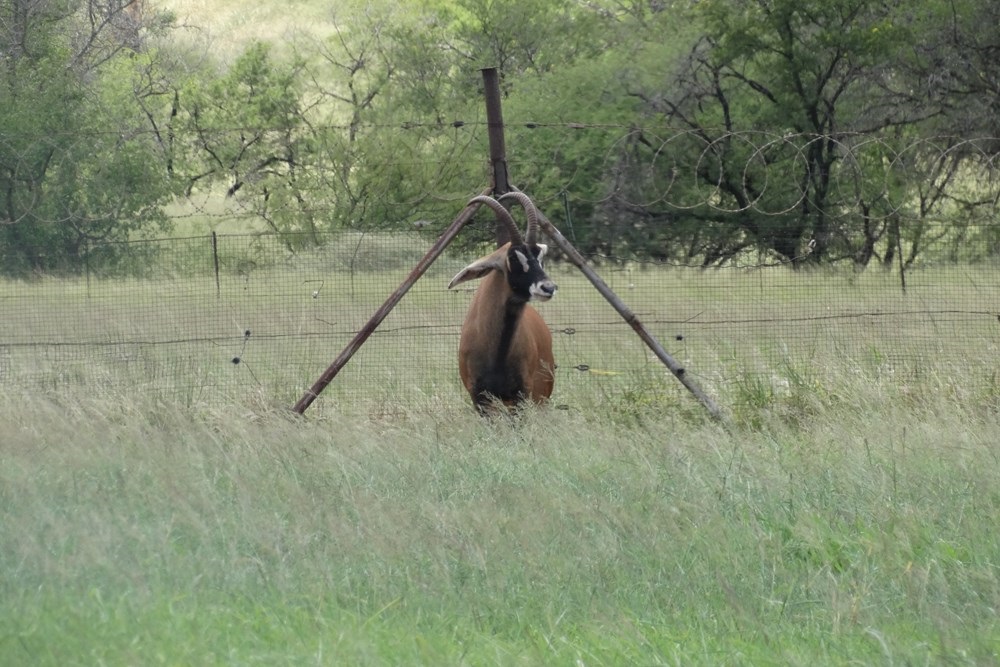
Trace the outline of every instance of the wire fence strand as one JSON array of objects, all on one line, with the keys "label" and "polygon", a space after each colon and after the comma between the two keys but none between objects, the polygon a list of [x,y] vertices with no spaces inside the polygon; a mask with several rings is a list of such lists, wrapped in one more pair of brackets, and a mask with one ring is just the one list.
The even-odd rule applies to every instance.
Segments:
[{"label": "wire fence strand", "polygon": [[[289,405],[308,387],[401,281],[434,238],[420,233],[366,234],[344,232],[325,236],[317,249],[292,251],[280,236],[269,234],[210,235],[129,243],[129,252],[153,267],[137,278],[94,268],[68,278],[44,277],[0,282],[0,377],[5,385],[50,392],[88,386],[161,395],[172,400],[203,401],[219,396],[254,396]],[[795,270],[785,265],[733,266],[708,270],[635,261],[625,256],[594,259],[603,278],[672,354],[712,394],[732,397],[789,390],[795,382],[817,387],[837,376],[856,374],[859,382],[886,382],[900,390],[928,374],[959,374],[984,393],[995,390],[1000,346],[1000,292],[995,265],[944,264],[909,271],[904,288],[896,274],[887,271]],[[446,290],[450,278],[473,257],[454,251],[445,254],[407,295],[318,402],[351,410],[382,411],[404,399],[454,404],[466,401],[456,373],[459,330],[473,289]],[[681,400],[676,384],[620,318],[572,266],[554,263],[548,270],[560,287],[557,297],[539,308],[553,332],[557,362],[555,404],[580,409],[608,400]]]}]

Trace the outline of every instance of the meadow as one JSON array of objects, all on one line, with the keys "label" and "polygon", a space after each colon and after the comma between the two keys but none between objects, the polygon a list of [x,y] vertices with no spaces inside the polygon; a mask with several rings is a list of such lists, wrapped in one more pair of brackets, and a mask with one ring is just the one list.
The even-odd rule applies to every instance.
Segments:
[{"label": "meadow", "polygon": [[[469,295],[442,290],[458,258],[447,258],[400,307],[399,335],[375,336],[369,354],[301,418],[287,408],[339,348],[340,339],[319,338],[308,327],[336,320],[347,336],[389,292],[406,262],[372,282],[327,273],[318,299],[310,276],[341,257],[317,256],[295,265],[247,271],[236,257],[223,263],[232,283],[171,275],[133,280],[5,282],[0,290],[7,312],[33,311],[34,318],[0,329],[5,342],[24,328],[34,337],[62,335],[115,344],[59,377],[43,356],[39,375],[22,374],[24,346],[6,346],[5,389],[0,399],[0,663],[12,665],[255,664],[653,665],[992,664],[1000,661],[1000,469],[995,317],[967,317],[963,294],[979,304],[992,293],[986,268],[912,275],[905,298],[892,277],[754,272],[686,272],[604,267],[605,274],[727,410],[726,422],[712,420],[618,330],[579,276],[555,266],[561,292],[543,311],[554,329],[579,330],[556,340],[561,369],[553,405],[494,422],[476,417],[454,376],[454,333],[431,326],[455,327]],[[191,350],[209,349],[230,373],[247,303],[275,327],[276,352],[291,347],[279,326],[302,332],[304,365],[247,356],[256,377],[249,396],[217,385],[179,395],[138,382],[156,369],[199,369],[204,362]],[[118,374],[132,341],[178,337],[193,323],[209,339],[215,322],[232,329],[232,344],[153,345]],[[366,384],[365,372],[388,380]]]},{"label": "meadow", "polygon": [[[714,422],[656,362],[576,272],[553,264],[560,294],[542,310],[555,335],[558,377],[552,405],[489,421],[477,417],[457,381],[455,347],[468,292],[444,287],[467,257],[448,255],[426,276],[304,417],[288,409],[412,267],[430,241],[417,235],[387,255],[374,234],[311,252],[282,256],[262,238],[222,239],[218,279],[206,237],[170,241],[192,247],[112,273],[0,282],[0,665],[888,665],[1000,663],[1000,388],[996,266],[925,268],[901,277],[880,272],[735,268],[707,271],[608,262],[600,273],[727,413]],[[329,35],[330,2],[238,3],[234,0],[163,0],[187,29],[175,36],[228,62],[251,40]],[[189,220],[180,235],[219,227]]]}]

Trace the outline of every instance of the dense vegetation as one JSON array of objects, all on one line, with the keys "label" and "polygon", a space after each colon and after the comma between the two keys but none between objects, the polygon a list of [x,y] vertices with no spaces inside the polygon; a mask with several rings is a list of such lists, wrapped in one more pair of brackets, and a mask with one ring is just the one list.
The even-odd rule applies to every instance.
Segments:
[{"label": "dense vegetation", "polygon": [[166,204],[196,192],[228,197],[272,229],[309,244],[326,228],[408,226],[416,220],[450,221],[458,203],[487,181],[479,68],[496,66],[502,74],[505,116],[518,131],[508,145],[516,183],[539,198],[587,251],[634,252],[661,259],[716,265],[748,250],[791,262],[912,263],[935,252],[970,260],[999,253],[993,177],[1000,102],[1000,8],[990,0],[707,0],[696,2],[591,0],[439,0],[351,3],[315,13],[322,30],[219,48],[219,36],[191,39],[198,18],[173,14],[169,4],[135,0],[0,0],[0,269],[7,274],[78,266],[94,242],[123,240],[169,227]]}]

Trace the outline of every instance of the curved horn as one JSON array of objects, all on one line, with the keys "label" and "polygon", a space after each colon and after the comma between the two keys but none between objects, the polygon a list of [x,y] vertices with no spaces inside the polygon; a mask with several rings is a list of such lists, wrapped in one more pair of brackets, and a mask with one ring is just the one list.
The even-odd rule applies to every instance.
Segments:
[{"label": "curved horn", "polygon": [[480,195],[469,200],[469,204],[476,203],[484,204],[491,208],[496,214],[499,221],[506,226],[510,235],[512,245],[523,245],[524,242],[513,218],[508,210],[497,200],[485,195]]},{"label": "curved horn", "polygon": [[530,246],[536,243],[538,223],[538,212],[532,200],[524,193],[517,190],[501,195],[500,200],[511,198],[516,200],[520,203],[524,210],[527,218],[526,241]]}]

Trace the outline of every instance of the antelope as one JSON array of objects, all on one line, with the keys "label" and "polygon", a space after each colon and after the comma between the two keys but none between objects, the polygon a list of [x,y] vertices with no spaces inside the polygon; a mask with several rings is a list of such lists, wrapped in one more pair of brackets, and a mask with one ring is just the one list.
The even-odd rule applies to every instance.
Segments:
[{"label": "antelope", "polygon": [[482,203],[493,209],[499,222],[507,228],[511,240],[492,253],[476,260],[460,271],[448,284],[449,289],[469,280],[483,279],[472,300],[462,327],[459,349],[459,371],[463,383],[479,413],[488,414],[498,401],[509,408],[529,399],[537,403],[545,403],[553,391],[555,363],[553,357],[551,332],[537,311],[527,304],[531,300],[548,301],[558,288],[543,270],[541,261],[547,251],[547,245],[537,242],[538,213],[532,201],[520,191],[502,195],[500,199],[514,198],[521,205],[527,218],[526,234],[523,239],[512,216],[497,199],[483,195],[473,198],[469,203]]}]

